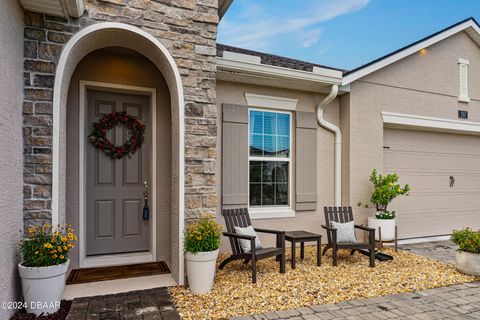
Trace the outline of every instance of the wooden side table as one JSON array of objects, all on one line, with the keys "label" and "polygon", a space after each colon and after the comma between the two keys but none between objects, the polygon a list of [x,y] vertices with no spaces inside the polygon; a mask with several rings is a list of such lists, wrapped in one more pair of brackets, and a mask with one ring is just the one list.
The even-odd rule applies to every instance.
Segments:
[{"label": "wooden side table", "polygon": [[305,242],[312,242],[317,241],[317,266],[321,266],[321,240],[322,236],[321,235],[305,231],[289,231],[285,233],[285,240],[291,242],[291,250],[292,256],[291,265],[292,269],[295,269],[296,261],[296,243],[300,243],[301,249],[300,254],[300,258],[304,260],[304,252]]}]

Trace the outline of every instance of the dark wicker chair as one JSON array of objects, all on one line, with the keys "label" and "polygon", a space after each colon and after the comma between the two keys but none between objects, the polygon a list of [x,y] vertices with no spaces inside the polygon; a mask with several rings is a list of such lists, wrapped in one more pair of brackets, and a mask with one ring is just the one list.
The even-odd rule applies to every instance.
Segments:
[{"label": "dark wicker chair", "polygon": [[337,253],[339,249],[350,249],[352,256],[356,250],[365,249],[369,250],[370,267],[375,267],[375,229],[362,226],[363,225],[355,225],[355,228],[368,232],[368,242],[342,243],[337,243],[337,230],[331,227],[331,221],[343,223],[354,221],[351,205],[347,207],[324,207],[325,221],[325,225],[321,225],[327,232],[328,243],[323,251],[323,256],[330,247],[333,251],[333,265],[337,267]]},{"label": "dark wicker chair", "polygon": [[[235,233],[235,226],[244,228],[251,225],[251,222],[247,208],[243,208],[239,209],[225,209],[222,211],[226,224],[227,232],[223,232],[223,235],[229,237],[231,247],[232,251],[232,255],[226,259],[220,264],[219,269],[223,269],[229,262],[240,259],[244,260],[245,265],[250,261],[252,262],[252,283],[256,283],[256,261],[262,259],[275,256],[280,265],[280,273],[285,273],[285,232],[258,228],[255,228],[255,231],[261,233],[267,233],[276,235],[276,247],[257,249],[255,247],[255,236],[242,235]],[[252,250],[249,252],[243,252],[238,239],[250,240]]]}]

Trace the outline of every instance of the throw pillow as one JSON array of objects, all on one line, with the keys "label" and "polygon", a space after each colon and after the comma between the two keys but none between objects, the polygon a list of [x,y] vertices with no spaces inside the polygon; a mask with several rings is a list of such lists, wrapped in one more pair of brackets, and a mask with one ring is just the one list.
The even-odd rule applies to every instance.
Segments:
[{"label": "throw pillow", "polygon": [[[245,228],[243,228],[235,226],[235,233],[243,235],[255,236],[255,248],[257,249],[261,249],[263,248],[261,244],[260,240],[255,231],[252,225]],[[250,240],[243,239],[239,239],[240,245],[244,253],[247,253],[251,251],[251,244]]]},{"label": "throw pillow", "polygon": [[354,221],[351,221],[346,223],[342,223],[331,221],[331,227],[337,229],[337,243],[352,243],[356,242],[354,223]]}]

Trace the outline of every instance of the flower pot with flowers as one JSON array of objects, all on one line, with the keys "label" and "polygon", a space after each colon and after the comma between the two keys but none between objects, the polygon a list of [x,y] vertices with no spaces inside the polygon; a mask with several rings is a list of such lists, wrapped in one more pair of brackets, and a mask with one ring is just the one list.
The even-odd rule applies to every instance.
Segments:
[{"label": "flower pot with flowers", "polygon": [[69,263],[69,251],[74,247],[73,242],[78,239],[70,225],[53,227],[47,224],[44,225],[32,227],[28,228],[27,236],[21,240],[20,244],[23,255],[23,262],[18,264],[19,273],[21,278],[23,295],[27,312],[38,315],[42,313],[47,314],[55,313],[60,307],[60,302],[62,297],[65,284],[65,278]]},{"label": "flower pot with flowers", "polygon": [[[388,210],[389,204],[396,198],[401,195],[408,195],[411,188],[407,183],[403,187],[398,183],[399,179],[398,174],[378,174],[374,168],[370,176],[370,181],[373,185],[374,189],[371,195],[370,202],[375,206],[376,212],[374,217],[368,217],[368,227],[373,228],[376,230],[375,240],[380,240],[379,230],[381,230],[381,241],[391,241],[395,239],[396,213],[395,211]],[[359,202],[357,206],[369,207],[368,203]]]},{"label": "flower pot with flowers", "polygon": [[457,270],[463,273],[470,275],[476,276],[480,276],[480,230],[476,231],[469,228],[465,228],[460,230],[454,230],[451,236],[452,241],[460,247],[456,253],[456,266]]},{"label": "flower pot with flowers", "polygon": [[221,226],[209,215],[204,215],[197,221],[190,224],[186,229],[184,237],[184,246],[186,261],[188,283],[191,291],[196,294],[202,294],[210,292],[212,288],[215,275],[216,263],[219,251],[221,232]]}]

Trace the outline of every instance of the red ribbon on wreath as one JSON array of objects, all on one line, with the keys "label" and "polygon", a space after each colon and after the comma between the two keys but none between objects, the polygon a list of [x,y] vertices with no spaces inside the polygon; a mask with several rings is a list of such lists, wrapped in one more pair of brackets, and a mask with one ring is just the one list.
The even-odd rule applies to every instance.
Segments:
[{"label": "red ribbon on wreath", "polygon": [[[91,144],[95,147],[101,150],[108,156],[113,159],[121,159],[124,155],[128,155],[129,157],[136,152],[138,148],[142,145],[144,138],[145,125],[139,122],[135,116],[130,115],[125,112],[114,112],[105,115],[97,122],[93,124],[93,131],[88,137]],[[129,137],[127,141],[121,146],[114,145],[107,137],[107,131],[118,125],[123,125],[128,129]]]}]

